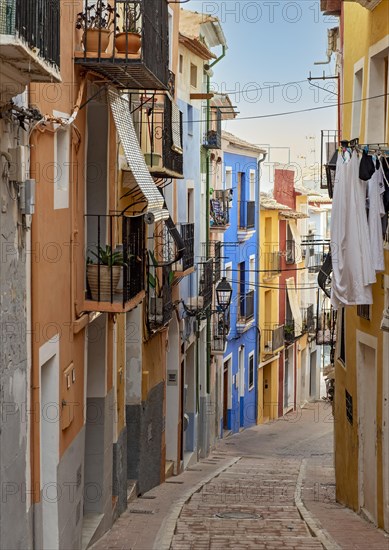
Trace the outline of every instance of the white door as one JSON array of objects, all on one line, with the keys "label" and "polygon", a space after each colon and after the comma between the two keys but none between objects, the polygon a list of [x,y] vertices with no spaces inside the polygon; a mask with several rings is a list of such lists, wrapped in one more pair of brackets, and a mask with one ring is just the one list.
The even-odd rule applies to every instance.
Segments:
[{"label": "white door", "polygon": [[377,401],[376,386],[376,350],[365,343],[359,342],[358,365],[358,421],[359,443],[359,506],[370,519],[375,523],[377,518],[376,505],[377,497],[376,493],[377,473],[376,469],[377,465],[376,440],[377,429],[376,420]]}]

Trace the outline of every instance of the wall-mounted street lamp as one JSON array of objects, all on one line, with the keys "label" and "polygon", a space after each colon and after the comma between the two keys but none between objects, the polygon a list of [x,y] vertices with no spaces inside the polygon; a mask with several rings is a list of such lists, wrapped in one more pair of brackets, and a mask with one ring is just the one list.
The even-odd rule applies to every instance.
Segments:
[{"label": "wall-mounted street lamp", "polygon": [[218,305],[221,311],[225,312],[229,307],[231,302],[232,292],[232,288],[230,284],[224,276],[217,285],[215,289],[216,293],[216,297]]}]

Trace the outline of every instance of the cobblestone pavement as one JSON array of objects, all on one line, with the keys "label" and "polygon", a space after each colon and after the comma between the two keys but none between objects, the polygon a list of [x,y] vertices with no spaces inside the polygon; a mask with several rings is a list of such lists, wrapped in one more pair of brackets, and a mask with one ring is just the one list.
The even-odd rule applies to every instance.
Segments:
[{"label": "cobblestone pavement", "polygon": [[389,537],[349,510],[336,503],[333,464],[333,422],[330,407],[323,403],[317,403],[277,421],[249,429],[221,441],[211,455],[180,475],[173,478],[130,504],[128,509],[105,536],[93,546],[93,550],[189,550],[243,549],[298,550],[322,548],[331,549],[389,550]]}]

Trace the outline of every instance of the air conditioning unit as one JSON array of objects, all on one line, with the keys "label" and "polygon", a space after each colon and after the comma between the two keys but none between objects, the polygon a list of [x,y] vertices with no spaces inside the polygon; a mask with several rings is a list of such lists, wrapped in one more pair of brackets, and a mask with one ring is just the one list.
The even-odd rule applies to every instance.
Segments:
[{"label": "air conditioning unit", "polygon": [[308,224],[308,234],[311,235],[316,234],[317,230],[316,228],[316,224],[312,222]]}]

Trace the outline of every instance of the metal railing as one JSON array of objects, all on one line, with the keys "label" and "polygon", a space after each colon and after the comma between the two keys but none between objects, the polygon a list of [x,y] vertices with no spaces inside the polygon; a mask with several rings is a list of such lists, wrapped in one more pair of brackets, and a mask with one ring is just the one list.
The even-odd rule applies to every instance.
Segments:
[{"label": "metal railing", "polygon": [[285,342],[290,343],[294,342],[295,338],[295,321],[292,319],[286,319],[284,327],[284,338]]},{"label": "metal railing", "polygon": [[301,308],[302,320],[302,333],[307,333],[305,332],[311,333],[315,331],[315,326],[314,305],[312,304],[305,308]]},{"label": "metal railing", "polygon": [[337,316],[336,312],[331,308],[318,308],[317,318],[316,335],[316,343],[319,345],[326,344],[330,344],[336,341],[336,320]]},{"label": "metal railing", "polygon": [[281,260],[282,252],[264,252],[264,278],[270,277],[278,276],[281,272]]},{"label": "metal railing", "polygon": [[180,178],[183,174],[183,163],[182,144],[183,136],[182,113],[177,107],[178,120],[172,120],[173,104],[170,98],[166,95],[151,93],[129,95],[130,102],[133,113],[134,125],[145,160],[151,173],[156,177],[175,176]]},{"label": "metal railing", "polygon": [[249,321],[254,318],[254,303],[255,291],[251,290],[240,296],[239,315],[239,320],[247,323]]},{"label": "metal railing", "polygon": [[180,232],[184,242],[185,247],[182,259],[182,270],[184,271],[194,266],[194,223],[179,223]]},{"label": "metal railing", "polygon": [[296,250],[295,241],[293,240],[286,240],[285,260],[286,264],[292,264],[296,263]]},{"label": "metal railing", "polygon": [[205,134],[203,142],[203,146],[207,149],[221,149],[221,123],[222,117],[220,108],[211,108],[211,116],[210,129]]},{"label": "metal railing", "polygon": [[[154,268],[156,267],[149,264],[149,291],[148,316],[149,325],[152,330],[154,330],[165,325],[171,320],[173,312],[172,291],[172,281],[171,268],[167,266]],[[150,284],[153,279],[156,283]]]},{"label": "metal railing", "polygon": [[221,257],[222,241],[208,241],[208,251],[207,248],[207,243],[202,243],[203,258],[209,257],[213,259],[213,275],[214,273],[213,280],[215,285],[221,278],[222,255]]},{"label": "metal railing", "polygon": [[[104,66],[104,74],[118,85],[122,87],[142,89],[152,88],[151,83],[156,84],[155,89],[168,88],[169,78],[169,42],[168,3],[164,0],[114,0],[108,4],[110,10],[106,7],[108,3],[97,0],[93,4],[93,9],[89,0],[84,0],[83,9],[78,20],[83,30],[87,21],[89,27],[94,26],[95,38],[88,28],[83,38],[84,55],[77,56],[76,62],[93,65],[93,69],[98,71]],[[138,47],[131,48],[130,43],[133,34],[139,35]],[[132,74],[131,65],[135,68]],[[93,24],[90,17],[94,17]]]},{"label": "metal railing", "polygon": [[127,302],[133,298],[145,288],[144,282],[145,264],[145,238],[143,217],[130,217],[119,215],[95,215],[87,214],[85,216],[87,227],[87,244],[88,256],[86,269],[87,289],[86,298],[93,301],[115,303],[122,303],[124,307]]},{"label": "metal railing", "polygon": [[238,228],[242,230],[246,230],[255,228],[255,201],[238,201]]},{"label": "metal railing", "polygon": [[215,191],[213,196],[210,200],[210,227],[226,227],[229,223],[229,212],[230,198],[231,196],[229,191],[219,190]]},{"label": "metal railing", "polygon": [[31,49],[36,49],[41,57],[50,63],[60,67],[60,0],[0,0],[0,34],[11,35],[18,35],[26,42]]},{"label": "metal railing", "polygon": [[204,309],[208,307],[212,304],[213,284],[213,259],[211,258],[208,260],[197,264],[199,285],[198,292],[198,296],[202,298],[202,308]]},{"label": "metal railing", "polygon": [[272,328],[265,328],[261,330],[262,350],[263,348],[264,353],[274,353],[278,350],[284,347],[284,325],[278,325]]},{"label": "metal railing", "polygon": [[320,183],[320,187],[323,189],[328,189],[328,186],[326,172],[326,165],[330,162],[334,155],[337,149],[338,145],[338,134],[337,130],[321,130],[321,160]]}]

